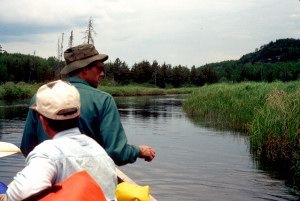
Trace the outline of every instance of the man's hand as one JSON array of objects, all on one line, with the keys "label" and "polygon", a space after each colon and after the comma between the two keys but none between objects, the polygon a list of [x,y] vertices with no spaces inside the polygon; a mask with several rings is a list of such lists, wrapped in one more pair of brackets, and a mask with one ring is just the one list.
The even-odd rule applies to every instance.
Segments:
[{"label": "man's hand", "polygon": [[0,194],[0,201],[6,201],[7,195],[5,194]]},{"label": "man's hand", "polygon": [[141,151],[139,157],[141,158],[145,158],[145,161],[149,161],[148,162],[152,161],[155,156],[155,149],[154,151],[151,147],[144,145],[139,145],[139,147]]}]

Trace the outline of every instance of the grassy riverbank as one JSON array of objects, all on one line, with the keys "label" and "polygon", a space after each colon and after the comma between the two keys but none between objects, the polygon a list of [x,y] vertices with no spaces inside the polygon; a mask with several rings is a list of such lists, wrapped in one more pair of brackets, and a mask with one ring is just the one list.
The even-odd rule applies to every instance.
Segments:
[{"label": "grassy riverbank", "polygon": [[16,84],[12,82],[7,82],[4,84],[0,85],[0,99],[10,100],[19,99],[23,99],[30,98],[35,94],[37,90],[42,84],[29,84],[22,82],[20,82]]},{"label": "grassy riverbank", "polygon": [[101,85],[97,88],[108,93],[114,96],[132,96],[151,95],[157,95],[176,94],[189,94],[198,88],[188,87],[179,88],[165,89],[151,86],[147,86],[136,84],[128,84],[130,85],[122,86],[114,86],[116,87],[108,86],[101,86]]},{"label": "grassy riverbank", "polygon": [[184,103],[184,110],[192,115],[197,116],[205,120],[212,120],[219,125],[229,128],[248,131],[251,141],[251,147],[258,159],[275,164],[288,171],[298,182],[300,178],[300,102],[300,81],[285,83],[281,82],[267,83],[260,83],[248,82],[237,84],[217,84],[203,87],[191,94]]},{"label": "grassy riverbank", "polygon": [[[159,88],[149,85],[132,84],[125,86],[103,86],[99,85],[97,88],[108,93],[114,96],[130,96],[151,95],[155,95],[176,94],[188,94],[193,92],[197,88],[189,87],[178,88],[166,89]],[[0,86],[0,99],[4,99],[9,100],[18,99],[31,98],[35,94],[37,90],[43,83],[33,84],[29,84],[22,82],[16,84],[12,82],[8,82]]]}]

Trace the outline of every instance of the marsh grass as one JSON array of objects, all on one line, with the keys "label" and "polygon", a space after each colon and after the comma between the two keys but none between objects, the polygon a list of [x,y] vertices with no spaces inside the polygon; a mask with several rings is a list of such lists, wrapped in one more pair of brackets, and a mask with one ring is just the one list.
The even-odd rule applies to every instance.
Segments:
[{"label": "marsh grass", "polygon": [[108,93],[114,96],[134,96],[153,95],[157,95],[176,94],[189,94],[193,92],[193,91],[198,88],[189,87],[191,88],[182,88],[164,89],[156,87],[139,85],[133,84],[128,84],[130,85],[122,86],[101,86],[101,85],[97,88]]},{"label": "marsh grass", "polygon": [[263,105],[263,99],[266,93],[270,90],[270,85],[263,83],[255,83],[248,82],[244,83],[238,84],[233,84],[225,83],[205,86],[195,91],[191,94],[183,104],[184,110],[188,113],[192,115],[200,116],[206,120],[210,121],[214,120],[217,125],[237,130],[247,130],[250,122],[252,121],[255,110]]},{"label": "marsh grass", "polygon": [[213,122],[219,126],[230,128],[237,130],[244,130],[249,134],[251,143],[251,148],[259,160],[264,160],[274,164],[278,164],[284,168],[292,175],[300,179],[300,103],[300,81],[285,83],[281,82],[267,83],[260,83],[248,82],[237,84],[218,84],[205,86],[193,92],[186,100],[183,105],[185,111],[191,115],[197,116],[207,121]]},{"label": "marsh grass", "polygon": [[[153,85],[134,84],[130,84],[125,86],[114,86],[110,85],[110,86],[106,85],[106,86],[99,85],[97,88],[108,93],[114,96],[133,96],[154,95],[177,94],[188,94],[193,92],[193,91],[198,88],[194,87],[175,88],[171,89],[164,89],[152,86]],[[33,84],[29,84],[22,82],[16,84],[12,82],[8,82],[0,86],[0,99],[12,100],[17,99],[31,98],[35,94],[37,90],[43,83]]]},{"label": "marsh grass", "polygon": [[255,150],[258,157],[284,165],[292,171],[295,176],[300,177],[300,130],[300,86],[297,90],[288,92],[275,88],[271,93],[266,95],[265,103],[261,109],[255,113],[254,119],[249,130],[253,150]]},{"label": "marsh grass", "polygon": [[1,85],[0,86],[0,99],[4,99],[8,100],[19,99],[31,98],[35,93],[41,84],[29,84],[22,82],[20,82],[16,84],[12,82],[6,82],[5,84]]},{"label": "marsh grass", "polygon": [[164,90],[163,89],[155,88],[151,88],[139,86],[130,85],[126,86],[114,86],[116,87],[108,86],[100,86],[97,88],[108,93],[112,95],[113,96],[132,96],[147,95],[151,95],[164,94]]}]

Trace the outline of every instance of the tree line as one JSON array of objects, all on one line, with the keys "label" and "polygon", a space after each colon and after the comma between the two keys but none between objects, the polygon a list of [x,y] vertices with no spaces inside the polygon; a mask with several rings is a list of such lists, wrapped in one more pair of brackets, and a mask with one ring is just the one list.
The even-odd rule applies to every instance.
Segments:
[{"label": "tree line", "polygon": [[[198,67],[193,66],[190,68],[181,65],[173,66],[166,63],[160,64],[155,60],[151,62],[144,60],[129,67],[127,63],[118,58],[112,62],[106,62],[104,66],[106,80],[111,80],[120,85],[125,85],[131,82],[142,83],[149,83],[162,88],[168,87],[197,86],[219,82],[263,81],[268,82],[279,80],[286,81],[290,81],[299,79],[300,73],[300,40],[292,39],[281,39],[262,46],[254,52],[244,55],[238,60],[234,60],[208,64]],[[21,81],[29,83],[34,82],[43,82],[60,78],[59,72],[61,67],[61,61],[55,57],[50,57],[47,59],[32,55],[27,55],[16,53],[8,53],[5,51],[0,53],[0,82],[3,83],[8,81],[19,82]]]}]

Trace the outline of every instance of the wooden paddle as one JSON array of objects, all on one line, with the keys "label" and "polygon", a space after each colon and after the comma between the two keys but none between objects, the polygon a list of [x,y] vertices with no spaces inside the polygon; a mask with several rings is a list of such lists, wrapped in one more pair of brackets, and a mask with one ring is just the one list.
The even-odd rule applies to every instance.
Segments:
[{"label": "wooden paddle", "polygon": [[17,153],[21,153],[21,150],[15,145],[11,143],[5,142],[0,142],[0,158],[3,157],[11,155]]}]

